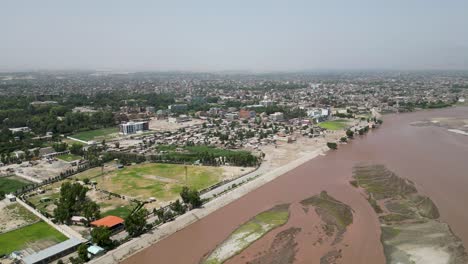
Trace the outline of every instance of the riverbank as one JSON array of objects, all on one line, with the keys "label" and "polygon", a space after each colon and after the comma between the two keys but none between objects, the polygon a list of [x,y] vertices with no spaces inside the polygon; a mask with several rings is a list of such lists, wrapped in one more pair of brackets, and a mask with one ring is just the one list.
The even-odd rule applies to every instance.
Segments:
[{"label": "riverbank", "polygon": [[177,218],[173,221],[162,225],[154,230],[137,238],[131,240],[104,255],[89,262],[90,263],[104,263],[109,264],[118,262],[135,254],[141,251],[176,232],[205,217],[217,210],[238,199],[248,193],[253,191],[271,181],[309,161],[320,155],[323,155],[329,149],[325,145],[321,145],[312,150],[304,152],[303,156],[280,167],[268,171],[260,177],[258,177],[227,193],[218,197],[207,203],[202,208],[193,210]]}]

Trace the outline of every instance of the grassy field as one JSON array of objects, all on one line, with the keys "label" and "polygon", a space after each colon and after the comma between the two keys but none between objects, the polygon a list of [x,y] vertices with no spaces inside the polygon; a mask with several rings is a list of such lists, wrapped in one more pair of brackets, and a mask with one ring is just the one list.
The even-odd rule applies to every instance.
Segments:
[{"label": "grassy field", "polygon": [[0,192],[9,193],[10,193],[22,188],[22,187],[30,184],[32,183],[21,178],[13,176],[8,176],[10,177],[0,177]]},{"label": "grassy field", "polygon": [[81,132],[71,135],[71,137],[86,141],[95,140],[100,140],[105,139],[112,138],[116,136],[118,132],[118,128],[114,127],[110,127],[112,128],[106,128]]},{"label": "grassy field", "polygon": [[15,216],[13,217],[24,219],[25,221],[32,222],[37,221],[39,218],[27,209],[17,203],[13,203],[13,204],[7,206],[6,209],[7,210],[11,212]]},{"label": "grassy field", "polygon": [[339,120],[327,121],[319,123],[318,125],[323,128],[330,130],[341,130],[345,129],[348,125],[347,120],[343,120],[341,119]]},{"label": "grassy field", "polygon": [[81,156],[70,154],[63,154],[65,155],[61,155],[57,156],[57,158],[65,161],[69,162],[81,159]]},{"label": "grassy field", "polygon": [[31,247],[37,250],[43,249],[46,244],[49,245],[58,243],[66,240],[68,238],[44,222],[40,222],[9,232],[0,235],[0,255],[4,254],[8,254],[14,251],[23,249]]},{"label": "grassy field", "polygon": [[[101,213],[101,217],[107,216],[110,215],[117,216],[123,218],[127,217],[131,212],[133,208],[132,206],[128,205],[129,206],[124,206],[118,207],[114,209],[109,210]],[[100,205],[101,207],[103,206],[101,205]]]},{"label": "grassy field", "polygon": [[218,264],[223,263],[228,259],[239,253],[250,245],[275,228],[285,224],[289,218],[289,205],[279,205],[267,211],[265,211],[257,215],[253,218],[239,227],[204,260],[203,264]]},{"label": "grassy field", "polygon": [[[185,170],[184,165],[151,163],[147,164],[143,164],[126,167],[122,169],[105,172],[104,175],[92,178],[93,175],[99,175],[100,171],[96,170],[89,172],[87,171],[75,177],[81,178],[88,177],[97,182],[98,187],[102,189],[123,195],[143,199],[147,199],[150,197],[154,197],[159,200],[167,201],[177,198],[182,188],[185,184]],[[218,182],[222,179],[223,168],[202,166],[187,166],[187,185],[198,190],[208,187]]]}]

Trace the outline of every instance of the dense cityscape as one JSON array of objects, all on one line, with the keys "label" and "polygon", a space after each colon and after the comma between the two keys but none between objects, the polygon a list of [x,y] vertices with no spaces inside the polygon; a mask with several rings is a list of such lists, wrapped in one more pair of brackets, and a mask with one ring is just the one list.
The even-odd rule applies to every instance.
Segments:
[{"label": "dense cityscape", "polygon": [[32,248],[3,249],[4,259],[34,263],[46,260],[78,263],[95,258],[186,213],[230,192],[267,172],[317,152],[333,149],[381,125],[383,114],[410,112],[423,109],[445,108],[464,104],[468,93],[468,76],[461,72],[349,72],[261,74],[63,72],[0,73],[0,117],[2,129],[0,147],[1,196],[6,198],[2,204],[2,232],[31,227],[46,222],[57,229],[53,244],[38,243]]}]

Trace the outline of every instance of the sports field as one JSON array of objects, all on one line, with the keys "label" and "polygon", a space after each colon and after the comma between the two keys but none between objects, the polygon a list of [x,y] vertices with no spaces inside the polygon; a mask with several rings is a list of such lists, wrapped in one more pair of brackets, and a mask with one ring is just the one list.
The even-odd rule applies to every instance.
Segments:
[{"label": "sports field", "polygon": [[[96,177],[90,177],[91,181],[96,181],[98,188],[122,195],[140,199],[147,199],[151,197],[164,201],[172,200],[178,198],[180,191],[185,184],[190,187],[199,190],[210,186],[220,181],[223,176],[223,169],[218,167],[198,166],[187,166],[187,180],[185,177],[185,165],[171,164],[148,163],[126,167],[122,169],[109,171]],[[85,175],[89,176],[96,175],[97,170],[90,172],[83,172],[83,175],[79,174],[75,177],[81,178]]]},{"label": "sports field", "polygon": [[112,128],[106,128],[94,130],[85,131],[74,134],[70,136],[70,137],[86,141],[107,139],[115,137],[118,135],[118,128],[114,127],[110,127]]},{"label": "sports field", "polygon": [[10,176],[8,177],[0,177],[0,192],[9,193],[10,193],[22,188],[22,187],[30,184],[32,183],[21,178],[14,176]]},{"label": "sports field", "polygon": [[8,254],[14,251],[30,248],[37,252],[50,246],[66,240],[68,238],[44,222],[39,222],[13,231],[11,231],[6,233],[0,234],[0,255],[4,254]]},{"label": "sports field", "polygon": [[318,124],[319,126],[328,130],[341,130],[345,129],[348,125],[348,121],[343,119],[339,119],[339,120],[328,121],[322,122]]}]

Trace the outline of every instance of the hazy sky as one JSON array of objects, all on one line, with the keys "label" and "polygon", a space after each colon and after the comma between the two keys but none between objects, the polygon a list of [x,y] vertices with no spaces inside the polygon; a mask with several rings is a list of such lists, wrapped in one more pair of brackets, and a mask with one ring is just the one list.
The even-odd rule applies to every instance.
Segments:
[{"label": "hazy sky", "polygon": [[261,0],[214,0],[210,1],[198,0],[177,1],[99,0],[56,1],[40,0],[3,0],[0,6],[0,70],[49,69],[176,70],[212,71],[223,70],[283,71],[333,69],[468,69],[468,0],[319,0],[289,1]]}]

